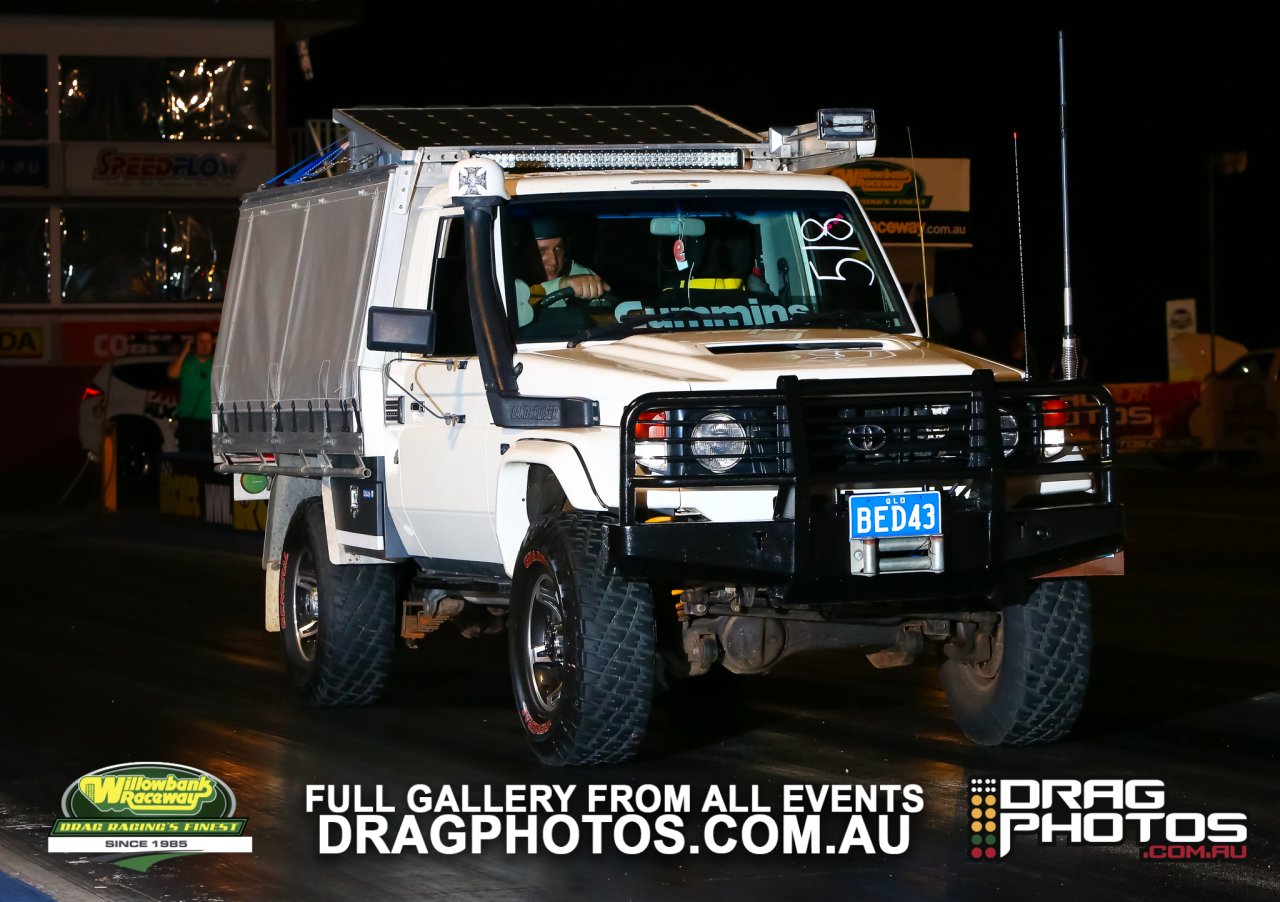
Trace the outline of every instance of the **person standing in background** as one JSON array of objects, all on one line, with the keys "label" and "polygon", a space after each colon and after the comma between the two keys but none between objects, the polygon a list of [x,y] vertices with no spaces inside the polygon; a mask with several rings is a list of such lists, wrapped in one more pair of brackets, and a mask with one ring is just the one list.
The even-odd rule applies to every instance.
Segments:
[{"label": "person standing in background", "polygon": [[199,329],[193,338],[186,341],[181,353],[168,367],[168,378],[180,381],[180,395],[177,413],[177,438],[179,451],[185,453],[211,453],[211,374],[214,346],[214,335],[209,329]]}]

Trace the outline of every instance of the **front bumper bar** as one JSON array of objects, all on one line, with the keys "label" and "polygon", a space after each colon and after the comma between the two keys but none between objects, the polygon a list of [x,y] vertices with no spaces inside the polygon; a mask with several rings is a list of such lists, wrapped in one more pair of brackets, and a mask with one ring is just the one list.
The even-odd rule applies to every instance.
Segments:
[{"label": "front bumper bar", "polygon": [[[678,585],[746,585],[775,587],[784,602],[953,603],[961,599],[998,598],[1002,585],[1118,553],[1123,549],[1124,509],[1112,496],[1113,406],[1105,387],[1083,383],[996,383],[988,370],[967,376],[908,380],[780,380],[776,391],[651,395],[636,400],[622,421],[622,505],[610,542],[611,561],[628,577]],[[848,518],[840,499],[848,492],[911,485],[967,485],[967,495],[943,503],[943,572],[893,572],[870,577],[851,572]],[[757,436],[764,421],[768,438],[746,465],[717,479],[688,468],[664,476],[646,475],[637,466],[637,429],[643,434],[653,410],[673,411],[665,422],[675,429],[710,410],[740,410]],[[776,485],[779,493],[773,520],[750,522],[676,521],[643,523],[642,490],[705,486],[714,481],[723,486]],[[880,433],[900,442],[903,451],[886,466],[885,455],[832,457],[845,424],[884,423]],[[1095,489],[1066,496],[1035,495],[1006,503],[1008,481],[1042,474],[1088,476]],[[1013,454],[1002,449],[1009,410],[1021,411],[1024,443]],[[1060,427],[1083,452],[1073,458],[1046,444],[1048,431]],[[1070,422],[1053,399],[1069,398]],[[667,431],[668,440],[679,451],[679,431]],[[683,457],[672,453],[673,468],[689,458],[685,443]]]},{"label": "front bumper bar", "polygon": [[[1000,529],[993,529],[991,514],[961,511],[950,516],[944,529],[946,567],[943,573],[893,573],[870,579],[850,573],[847,531],[835,525],[809,534],[807,542],[798,542],[796,521],[748,522],[744,523],[678,522],[613,526],[610,544],[614,563],[629,578],[685,584],[777,586],[790,604],[841,598],[853,602],[920,602],[996,596],[1000,586],[1009,579],[1067,567],[1121,551],[1124,532],[1123,506],[1117,503],[1021,509],[1003,514]],[[1003,534],[1002,543],[993,545],[992,534]]]}]

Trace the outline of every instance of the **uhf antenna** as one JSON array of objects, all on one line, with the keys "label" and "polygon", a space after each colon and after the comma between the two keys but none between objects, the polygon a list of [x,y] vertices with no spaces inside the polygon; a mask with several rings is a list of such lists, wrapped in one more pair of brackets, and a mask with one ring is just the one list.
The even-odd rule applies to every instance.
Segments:
[{"label": "uhf antenna", "polygon": [[919,179],[917,174],[910,126],[907,127],[907,135],[912,166],[913,184],[915,193],[918,233],[920,241],[922,272],[922,285],[925,314],[925,339],[929,340],[931,332],[930,298],[927,265],[927,259],[919,189]]},{"label": "uhf antenna", "polygon": [[1025,266],[1024,262],[1019,163],[1017,139],[1017,133],[1015,130],[1013,137],[1016,212],[1019,272],[1021,295],[1023,344],[1024,380],[1031,380],[1029,334],[1025,279]]},{"label": "uhf antenna", "polygon": [[1058,33],[1059,45],[1060,116],[1062,192],[1062,207],[1064,254],[1064,323],[1062,345],[1061,366],[1064,380],[1076,379],[1077,363],[1077,345],[1074,331],[1070,269],[1067,176],[1067,142],[1064,35],[1061,29]]}]

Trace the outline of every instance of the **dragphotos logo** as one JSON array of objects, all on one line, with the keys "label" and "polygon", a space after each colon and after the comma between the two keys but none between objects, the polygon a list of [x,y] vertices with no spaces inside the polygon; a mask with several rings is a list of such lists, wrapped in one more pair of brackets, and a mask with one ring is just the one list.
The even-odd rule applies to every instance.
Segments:
[{"label": "dragphotos logo", "polygon": [[1011,852],[1016,837],[1037,837],[1039,844],[1069,843],[1091,845],[1110,845],[1136,841],[1142,859],[1186,860],[1239,859],[1247,858],[1248,818],[1245,812],[1169,811],[1165,783],[1155,779],[1000,779],[980,777],[969,780],[969,855],[973,860],[1004,858]]}]

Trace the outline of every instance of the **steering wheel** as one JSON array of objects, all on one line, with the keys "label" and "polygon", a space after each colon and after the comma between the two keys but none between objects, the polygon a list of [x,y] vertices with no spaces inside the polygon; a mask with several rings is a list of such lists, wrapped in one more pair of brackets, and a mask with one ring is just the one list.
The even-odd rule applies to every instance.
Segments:
[{"label": "steering wheel", "polygon": [[572,287],[565,287],[549,293],[544,296],[538,303],[538,307],[545,308],[554,303],[563,301],[569,306],[588,303],[592,299],[582,298],[576,295]]}]

